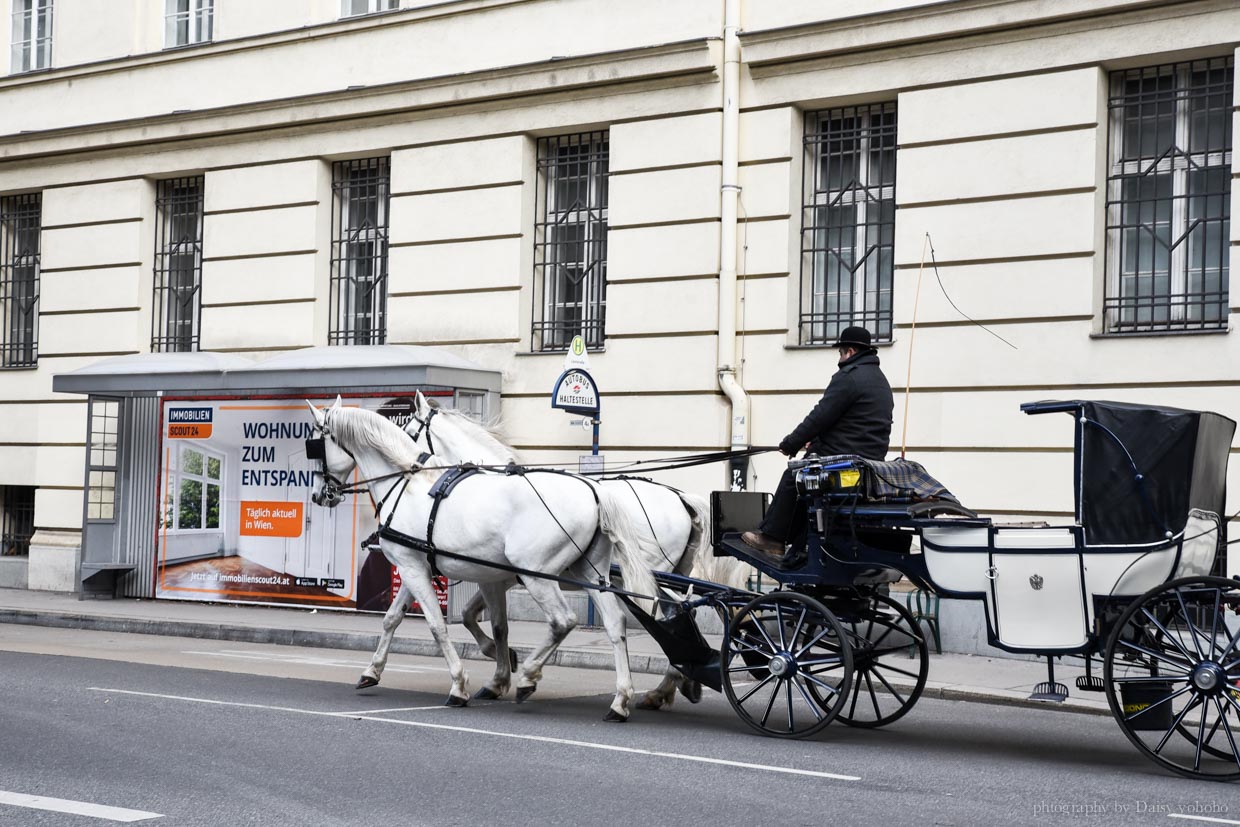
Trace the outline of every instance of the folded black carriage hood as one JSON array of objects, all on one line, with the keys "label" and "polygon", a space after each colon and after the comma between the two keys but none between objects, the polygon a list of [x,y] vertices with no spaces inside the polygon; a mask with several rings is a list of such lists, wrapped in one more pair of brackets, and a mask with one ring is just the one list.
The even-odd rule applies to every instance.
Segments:
[{"label": "folded black carriage hood", "polygon": [[[1084,527],[1089,545],[1153,544],[1184,530],[1190,509],[1200,509],[1225,517],[1227,465],[1236,422],[1216,413],[1104,401],[1029,402],[1020,407],[1027,413],[1069,412],[1075,417],[1075,492],[1077,519]],[[1220,543],[1225,541],[1226,524],[1220,532]]]}]

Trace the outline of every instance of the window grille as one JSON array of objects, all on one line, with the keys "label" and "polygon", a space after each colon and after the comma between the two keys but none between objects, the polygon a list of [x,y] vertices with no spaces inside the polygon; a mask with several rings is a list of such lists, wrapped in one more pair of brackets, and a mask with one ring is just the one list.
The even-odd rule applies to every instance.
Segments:
[{"label": "window grille", "polygon": [[839,108],[812,113],[806,116],[801,290],[799,309],[799,343],[818,344],[834,342],[844,328],[857,324],[870,330],[875,341],[891,341],[897,118],[895,103]]},{"label": "window grille", "polygon": [[606,296],[609,138],[607,131],[540,139],[538,146],[536,208],[532,351],[566,350],[575,335],[582,335],[588,347],[600,347],[604,341]]},{"label": "window grille", "polygon": [[1113,72],[1111,76],[1107,218],[1107,279],[1104,304],[1104,330],[1109,333],[1225,329],[1228,316],[1228,299],[1234,60],[1229,57]]},{"label": "window grille", "polygon": [[40,283],[41,194],[36,193],[0,199],[0,326],[0,368],[34,367],[37,363],[38,310]]},{"label": "window grille", "polygon": [[48,68],[51,64],[52,48],[53,0],[13,0],[11,38],[11,72],[18,73]]},{"label": "window grille", "polygon": [[182,352],[199,350],[200,338],[204,179],[200,177],[165,180],[158,182],[156,200],[157,223],[156,227],[152,338],[151,346],[152,352]]},{"label": "window grille", "polygon": [[119,401],[112,399],[90,398],[87,494],[87,520],[114,521],[118,438]]},{"label": "window grille", "polygon": [[35,488],[30,486],[4,486],[0,488],[3,511],[3,526],[0,530],[0,556],[25,556],[29,554],[30,540],[34,532]]},{"label": "window grille", "polygon": [[167,48],[211,41],[213,36],[213,8],[214,0],[166,0],[165,11],[165,44]]},{"label": "window grille", "polygon": [[342,0],[341,17],[347,17],[365,15],[399,8],[399,0]]},{"label": "window grille", "polygon": [[386,339],[390,168],[388,157],[335,163],[333,175],[334,202],[331,291],[331,317],[330,344],[347,345],[383,344]]}]

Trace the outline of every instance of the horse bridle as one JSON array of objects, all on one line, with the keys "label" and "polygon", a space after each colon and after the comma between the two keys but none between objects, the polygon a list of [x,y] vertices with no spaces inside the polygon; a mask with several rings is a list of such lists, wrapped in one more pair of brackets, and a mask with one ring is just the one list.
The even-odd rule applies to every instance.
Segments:
[{"label": "horse bridle", "polygon": [[416,413],[412,414],[413,420],[417,422],[419,426],[417,430],[412,436],[415,445],[425,431],[427,442],[427,450],[432,456],[436,453],[434,448],[433,441],[430,429],[431,422],[436,414],[440,411],[438,408],[431,407],[425,420],[421,419]]},{"label": "horse bridle", "polygon": [[[416,462],[408,471],[403,470],[373,478],[360,480],[352,485],[335,477],[327,468],[326,453],[326,439],[332,438],[337,447],[349,456],[357,466],[358,462],[355,454],[333,437],[329,420],[335,408],[325,411],[322,423],[316,423],[316,429],[321,435],[315,438],[305,440],[306,458],[320,462],[319,474],[323,479],[322,495],[325,504],[336,505],[343,501],[344,495],[351,493],[369,492],[369,483],[405,476],[408,472],[421,470],[433,454],[429,428],[430,422],[437,410],[432,408],[425,421],[414,415],[420,426],[414,438],[415,443],[425,429],[431,451],[421,453]],[[393,492],[401,485],[397,481],[376,504],[376,517]]]}]

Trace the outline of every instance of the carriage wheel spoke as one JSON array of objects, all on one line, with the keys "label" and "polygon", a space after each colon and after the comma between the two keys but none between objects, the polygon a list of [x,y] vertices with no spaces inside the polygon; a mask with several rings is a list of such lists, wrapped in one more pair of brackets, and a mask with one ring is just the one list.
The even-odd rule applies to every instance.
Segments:
[{"label": "carriage wheel spoke", "polygon": [[890,625],[886,629],[878,638],[878,639],[872,642],[871,646],[873,650],[877,651],[880,645],[897,627],[894,625]]},{"label": "carriage wheel spoke", "polygon": [[1222,596],[1221,589],[1214,589],[1215,594],[1214,609],[1211,620],[1211,641],[1217,639],[1218,627],[1221,605],[1221,598]]},{"label": "carriage wheel spoke", "polygon": [[876,667],[872,670],[874,675],[886,688],[895,699],[903,706],[905,702],[904,698],[896,690],[883,676]]},{"label": "carriage wheel spoke", "polygon": [[808,611],[808,607],[803,606],[796,625],[793,630],[790,639],[794,646],[803,628],[805,619]]},{"label": "carriage wheel spoke", "polygon": [[1183,599],[1183,595],[1181,590],[1177,589],[1174,593],[1182,615],[1188,626],[1193,643],[1200,659],[1205,660],[1205,654],[1201,651],[1199,643],[1197,639],[1196,631],[1189,613]]},{"label": "carriage wheel spoke", "polygon": [[1124,718],[1124,722],[1129,722],[1159,706],[1189,691],[1192,686],[1186,686],[1133,714]]},{"label": "carriage wheel spoke", "polygon": [[842,663],[842,659],[837,656],[833,656],[827,658],[811,660],[798,660],[798,665],[801,667],[828,665],[838,665]]},{"label": "carriage wheel spoke", "polygon": [[[1194,696],[1174,720],[1153,752],[1157,755],[1166,744],[1170,737],[1179,727],[1183,719],[1201,700],[1199,696]],[[1143,712],[1153,707],[1148,707]]]},{"label": "carriage wheel spoke", "polygon": [[854,680],[853,687],[851,693],[851,702],[847,718],[854,718],[856,708],[860,694],[860,681]]},{"label": "carriage wheel spoke", "polygon": [[[1193,661],[1193,655],[1187,651],[1177,637],[1161,624],[1147,608],[1142,607],[1141,611],[1149,620],[1181,654],[1189,661]],[[1198,652],[1198,659],[1200,659],[1200,652]],[[1196,643],[1194,640],[1194,645],[1196,649]]]},{"label": "carriage wheel spoke", "polygon": [[775,675],[769,674],[757,684],[751,688],[742,696],[737,701],[738,705],[741,705],[770,681],[775,680]]},{"label": "carriage wheel spoke", "polygon": [[1119,643],[1128,648],[1147,655],[1173,667],[1180,669],[1185,676],[1192,670],[1193,665],[1189,663],[1173,659],[1167,655],[1125,640],[1120,640]]},{"label": "carriage wheel spoke", "polygon": [[876,719],[881,719],[882,715],[881,711],[878,705],[877,696],[873,682],[868,671],[864,675],[865,682],[868,689],[871,702],[875,715]]},{"label": "carriage wheel spoke", "polygon": [[756,615],[751,615],[752,621],[769,647],[772,653],[779,651],[774,642],[766,631],[763,620],[758,618]]},{"label": "carriage wheel spoke", "polygon": [[805,703],[812,713],[815,718],[822,721],[822,710],[818,708],[818,704],[814,702],[809,693],[805,691],[805,687],[795,681],[789,681],[789,683],[796,683],[796,691],[801,693],[801,697],[805,699]]},{"label": "carriage wheel spoke", "polygon": [[799,660],[804,654],[826,637],[831,630],[829,626],[824,626],[806,645],[793,654],[795,658]]},{"label": "carriage wheel spoke", "polygon": [[1203,699],[1201,706],[1201,713],[1198,728],[1198,737],[1196,743],[1194,762],[1194,771],[1200,772],[1201,756],[1204,736],[1207,707]]},{"label": "carriage wheel spoke", "polygon": [[803,672],[802,674],[805,679],[812,682],[821,688],[832,693],[834,695],[839,695],[839,690],[828,683],[807,672]]},{"label": "carriage wheel spoke", "polygon": [[787,651],[788,645],[785,636],[785,629],[782,614],[782,605],[776,602],[775,606],[777,630],[778,630],[781,651]]},{"label": "carriage wheel spoke", "polygon": [[1240,768],[1240,751],[1237,750],[1237,745],[1230,727],[1225,721],[1229,708],[1224,708],[1217,695],[1213,700],[1219,713],[1219,719],[1223,726],[1223,729],[1226,735],[1231,748],[1233,760],[1237,763],[1238,768]]},{"label": "carriage wheel spoke", "polygon": [[788,731],[791,733],[795,731],[793,702],[792,691],[792,686],[793,680],[790,679],[785,681]]},{"label": "carriage wheel spoke", "polygon": [[889,664],[883,664],[881,668],[907,676],[916,680],[920,679],[920,674],[911,672],[898,667],[893,666]]},{"label": "carriage wheel spoke", "polygon": [[766,726],[768,720],[779,692],[780,684],[778,681],[773,689],[770,697],[768,701],[760,723],[762,727]]}]

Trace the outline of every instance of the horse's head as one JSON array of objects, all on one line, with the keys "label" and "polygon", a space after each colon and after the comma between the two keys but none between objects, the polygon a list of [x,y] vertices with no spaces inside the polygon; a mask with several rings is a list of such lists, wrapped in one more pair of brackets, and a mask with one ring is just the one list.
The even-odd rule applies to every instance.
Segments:
[{"label": "horse's head", "polygon": [[435,456],[447,462],[470,462],[486,465],[493,464],[500,465],[516,460],[515,454],[491,430],[459,411],[441,408],[418,391],[416,395],[413,416],[404,429],[413,441],[416,450]]},{"label": "horse's head", "polygon": [[312,494],[311,499],[318,506],[335,507],[344,500],[345,482],[356,466],[356,457],[338,441],[332,430],[332,420],[342,411],[342,399],[338,396],[334,404],[326,409],[319,409],[306,400],[315,418],[314,437],[306,441],[307,459],[319,461],[321,482],[317,491]]}]

